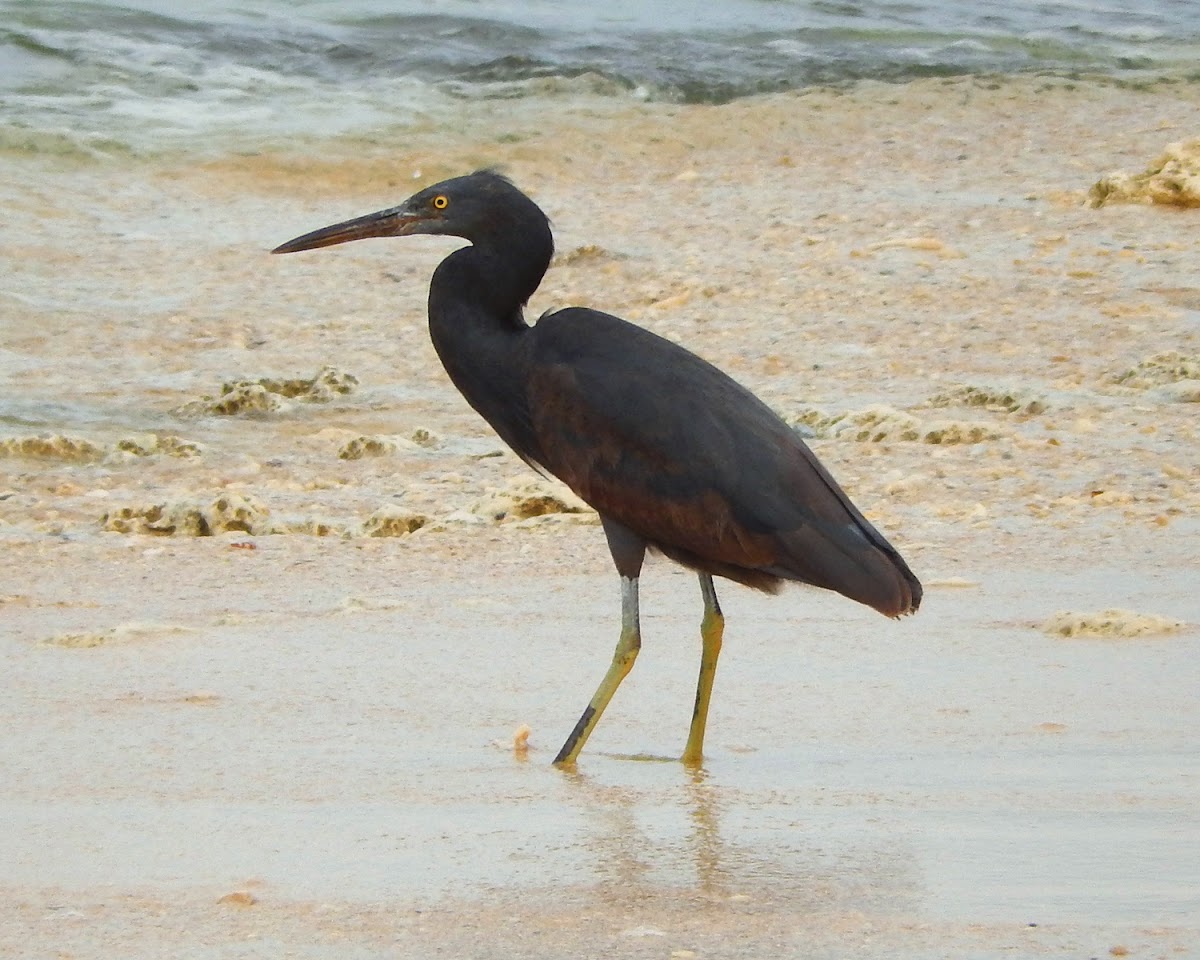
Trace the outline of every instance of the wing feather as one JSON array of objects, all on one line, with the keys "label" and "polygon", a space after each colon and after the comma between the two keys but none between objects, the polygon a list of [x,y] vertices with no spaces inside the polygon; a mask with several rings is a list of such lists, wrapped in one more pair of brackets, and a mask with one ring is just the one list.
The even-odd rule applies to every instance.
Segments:
[{"label": "wing feather", "polygon": [[532,331],[528,406],[543,465],[601,513],[625,525],[659,550],[688,565],[769,590],[778,578],[798,580],[840,592],[893,616],[917,608],[921,587],[895,550],[862,515],[794,431],[756,397],[712,365],[679,346],[613,316],[574,307],[543,317]]}]

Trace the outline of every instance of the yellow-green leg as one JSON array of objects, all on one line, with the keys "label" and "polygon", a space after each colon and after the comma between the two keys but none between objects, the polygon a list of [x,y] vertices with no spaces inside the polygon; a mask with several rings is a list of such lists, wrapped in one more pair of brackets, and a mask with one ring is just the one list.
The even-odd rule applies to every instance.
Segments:
[{"label": "yellow-green leg", "polygon": [[699,577],[701,590],[704,601],[704,613],[701,627],[702,647],[701,665],[693,714],[689,735],[682,759],[685,764],[699,764],[702,759],[704,738],[714,676],[722,645],[724,618],[718,602],[712,577],[702,573]]},{"label": "yellow-green leg", "polygon": [[590,702],[553,762],[558,765],[573,765],[580,752],[620,684],[632,668],[641,646],[638,601],[638,578],[622,576],[622,626],[620,638],[616,647],[611,664]]}]

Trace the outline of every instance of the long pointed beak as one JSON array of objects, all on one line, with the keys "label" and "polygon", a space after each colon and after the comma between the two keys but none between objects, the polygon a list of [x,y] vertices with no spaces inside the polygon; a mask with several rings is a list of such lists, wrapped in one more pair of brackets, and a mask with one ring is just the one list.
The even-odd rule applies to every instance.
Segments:
[{"label": "long pointed beak", "polygon": [[418,231],[418,226],[425,221],[425,217],[407,212],[404,206],[380,211],[321,228],[286,242],[272,250],[273,254],[291,253],[329,246],[364,238],[402,236]]}]

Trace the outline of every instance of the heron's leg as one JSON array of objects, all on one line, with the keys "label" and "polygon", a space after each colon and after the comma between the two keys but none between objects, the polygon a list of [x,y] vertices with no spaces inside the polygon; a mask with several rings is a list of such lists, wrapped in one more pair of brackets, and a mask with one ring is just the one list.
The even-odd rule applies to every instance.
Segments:
[{"label": "heron's leg", "polygon": [[620,684],[631,670],[640,649],[640,631],[638,621],[638,580],[622,577],[622,629],[610,667],[580,718],[555,759],[554,764],[573,764]]},{"label": "heron's leg", "polygon": [[703,744],[714,676],[722,645],[724,618],[719,605],[711,575],[702,572],[699,577],[704,604],[704,613],[701,627],[702,645],[701,665],[693,714],[688,740],[682,758],[684,763],[697,764],[702,760]]},{"label": "heron's leg", "polygon": [[602,517],[602,522],[617,569],[621,575],[622,619],[621,633],[609,668],[587,707],[554,760],[555,764],[573,764],[620,684],[631,670],[641,646],[638,595],[638,581],[646,547],[644,541],[625,528]]}]

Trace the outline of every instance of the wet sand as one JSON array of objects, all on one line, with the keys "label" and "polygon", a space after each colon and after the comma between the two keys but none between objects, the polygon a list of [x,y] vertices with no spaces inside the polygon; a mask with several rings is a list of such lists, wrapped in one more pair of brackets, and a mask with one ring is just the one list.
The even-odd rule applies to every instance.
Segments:
[{"label": "wet sand", "polygon": [[[1168,143],[1192,136],[1200,91],[1170,84],[1142,91],[1058,81],[937,81],[689,108],[582,101],[474,105],[415,132],[236,156],[125,158],[1,155],[5,399],[0,414],[0,612],[7,692],[0,706],[0,953],[7,956],[800,957],[1200,956],[1200,706],[1200,522],[1200,287],[1197,212],[1136,205],[1086,206],[1087,188],[1111,170],[1141,171]],[[838,597],[796,587],[773,599],[726,584],[727,635],[702,771],[665,760],[683,747],[697,665],[699,598],[692,576],[659,560],[643,576],[644,652],[572,775],[548,765],[606,666],[616,635],[618,588],[595,517],[539,488],[447,384],[423,329],[426,280],[451,241],[380,241],[276,259],[263,251],[310,228],[392,204],[426,181],[499,163],[554,219],[560,254],[530,310],[589,303],[636,320],[721,364],[809,433],[819,455],[929,585],[920,615],[893,624]],[[523,723],[532,728],[527,755],[510,746]]]}]

